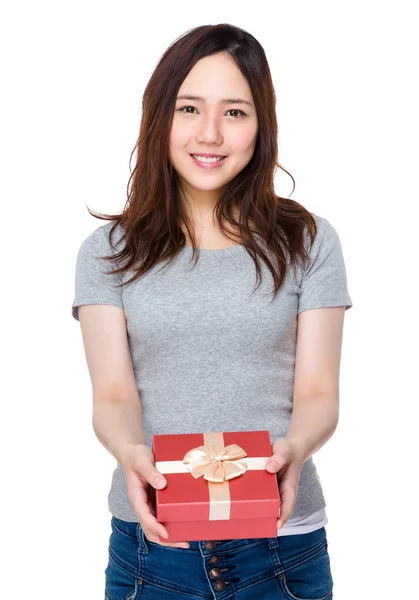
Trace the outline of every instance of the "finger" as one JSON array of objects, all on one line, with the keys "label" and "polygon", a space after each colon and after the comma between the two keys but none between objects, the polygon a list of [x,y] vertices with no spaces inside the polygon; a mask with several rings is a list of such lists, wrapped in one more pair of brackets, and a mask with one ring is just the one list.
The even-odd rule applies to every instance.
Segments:
[{"label": "finger", "polygon": [[291,482],[287,480],[283,480],[279,486],[279,490],[281,502],[280,511],[280,517],[277,522],[278,529],[283,526],[290,516],[294,507],[296,499],[296,491],[295,487]]},{"label": "finger", "polygon": [[153,535],[157,537],[159,535],[165,538],[169,537],[166,529],[163,524],[161,524],[151,512],[148,504],[143,504],[141,512],[141,522],[142,526],[148,530]]},{"label": "finger", "polygon": [[172,547],[185,548],[189,548],[190,544],[187,542],[161,542],[158,537],[158,536],[154,535],[151,533],[145,536],[151,541],[160,545],[165,546]]},{"label": "finger", "polygon": [[150,510],[153,515],[156,516],[156,491],[151,485],[147,484],[147,490],[146,488],[147,495],[147,499]]},{"label": "finger", "polygon": [[168,533],[165,527],[160,523],[158,521],[149,503],[149,497],[144,485],[140,483],[140,485],[136,486],[134,494],[130,494],[129,497],[135,511],[143,527],[145,527],[155,534],[166,538],[168,537]]}]

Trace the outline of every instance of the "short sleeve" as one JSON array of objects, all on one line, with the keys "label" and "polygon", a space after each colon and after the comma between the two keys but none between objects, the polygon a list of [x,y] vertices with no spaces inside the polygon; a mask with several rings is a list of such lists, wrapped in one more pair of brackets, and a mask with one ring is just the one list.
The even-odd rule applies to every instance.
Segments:
[{"label": "short sleeve", "polygon": [[348,290],[346,269],[340,239],[335,229],[327,219],[313,215],[316,221],[318,232],[310,251],[310,261],[302,276],[299,297],[298,313],[310,309],[326,307],[345,306],[345,311],[353,306]]},{"label": "short sleeve", "polygon": [[105,274],[106,271],[111,271],[117,269],[117,263],[114,261],[101,259],[100,256],[110,256],[115,252],[109,243],[109,224],[97,228],[83,241],[78,251],[75,272],[75,294],[72,306],[72,316],[79,321],[78,307],[82,305],[95,304],[106,304],[118,306],[123,308],[122,295],[122,288],[116,287],[122,283],[122,274]]}]

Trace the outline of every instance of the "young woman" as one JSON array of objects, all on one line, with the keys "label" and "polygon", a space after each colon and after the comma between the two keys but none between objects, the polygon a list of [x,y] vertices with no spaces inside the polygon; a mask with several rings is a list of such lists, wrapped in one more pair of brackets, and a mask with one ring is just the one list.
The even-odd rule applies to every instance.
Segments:
[{"label": "young woman", "polygon": [[[98,439],[117,460],[108,501],[112,517],[105,590],[107,600],[238,599],[330,599],[333,585],[326,534],[325,500],[312,456],[332,436],[338,421],[340,356],[345,309],[352,307],[339,235],[327,219],[307,211],[300,203],[274,194],[274,176],[277,163],[277,127],[274,90],[264,50],[250,33],[228,24],[200,26],[179,37],[164,53],[145,89],[136,163],[125,208],[120,215],[90,214],[111,221],[97,228],[84,240],[78,252],[73,316],[79,320],[93,389],[93,426]],[[277,474],[282,505],[275,538],[161,542],[159,536],[168,537],[164,525],[156,521],[153,491],[167,484],[156,468],[151,447],[152,434],[256,430],[269,429],[273,453],[265,468]]]}]

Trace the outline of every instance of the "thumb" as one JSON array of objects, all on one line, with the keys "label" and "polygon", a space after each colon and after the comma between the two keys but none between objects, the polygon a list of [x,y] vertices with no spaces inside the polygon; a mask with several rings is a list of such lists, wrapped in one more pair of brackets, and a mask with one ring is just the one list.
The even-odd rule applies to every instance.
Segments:
[{"label": "thumb", "polygon": [[148,454],[141,453],[139,456],[137,455],[136,465],[137,469],[141,474],[144,479],[153,487],[157,489],[163,489],[167,484],[166,478],[159,472],[155,466],[154,461],[154,456],[150,450]]},{"label": "thumb", "polygon": [[167,485],[167,481],[165,477],[156,469],[154,465],[150,465],[150,469],[146,472],[145,476],[148,482],[153,487],[157,489],[163,489]]},{"label": "thumb", "polygon": [[274,473],[278,472],[284,465],[286,461],[285,461],[284,457],[278,454],[274,454],[267,462],[265,466],[265,467],[269,472]]}]

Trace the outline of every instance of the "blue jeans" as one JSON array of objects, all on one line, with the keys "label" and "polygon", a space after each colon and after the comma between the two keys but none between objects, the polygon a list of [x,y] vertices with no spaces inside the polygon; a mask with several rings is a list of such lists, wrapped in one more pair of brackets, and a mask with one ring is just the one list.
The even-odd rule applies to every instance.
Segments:
[{"label": "blue jeans", "polygon": [[109,561],[105,571],[105,600],[328,600],[332,599],[333,578],[331,574],[326,531],[324,527],[309,533],[270,538],[192,541],[188,549],[162,546],[147,539],[138,523],[125,522],[112,516],[111,523],[112,532],[109,542]]}]

